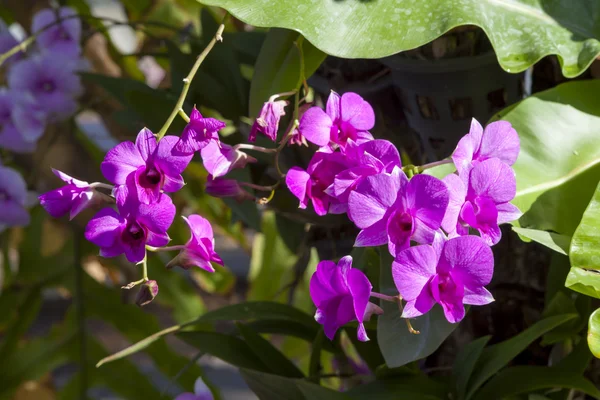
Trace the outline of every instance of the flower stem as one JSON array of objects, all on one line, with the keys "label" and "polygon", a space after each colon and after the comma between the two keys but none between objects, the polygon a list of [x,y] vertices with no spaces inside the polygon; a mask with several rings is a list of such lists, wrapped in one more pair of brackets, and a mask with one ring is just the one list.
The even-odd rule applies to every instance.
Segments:
[{"label": "flower stem", "polygon": [[142,259],[143,272],[143,276],[142,280],[145,282],[149,281],[148,277],[147,258],[147,251],[146,253],[143,260]]},{"label": "flower stem", "polygon": [[190,122],[190,118],[189,117],[181,107],[178,111],[178,114],[183,118],[186,123],[188,123]]},{"label": "flower stem", "polygon": [[418,166],[414,167],[415,171],[415,173],[421,173],[425,170],[446,164],[449,164],[453,162],[451,158],[447,158],[442,160],[422,165],[423,166]]},{"label": "flower stem", "polygon": [[375,292],[371,292],[370,297],[373,297],[378,298],[385,301],[393,302],[397,302],[398,298],[397,296],[390,296],[382,294]]},{"label": "flower stem", "polygon": [[250,144],[245,144],[241,143],[234,146],[234,149],[239,150],[237,149],[251,150],[259,152],[271,154],[277,152],[277,149],[272,149],[259,146],[252,145]]},{"label": "flower stem", "polygon": [[[420,332],[414,329],[409,319],[408,318],[404,318],[406,322],[407,326],[408,329],[411,334],[420,334]],[[396,302],[397,302],[400,313],[401,315],[403,311],[402,300],[401,296],[397,296],[399,297],[396,297]]]},{"label": "flower stem", "polygon": [[223,40],[222,35],[225,27],[224,23],[229,14],[226,14],[223,20],[213,38],[198,57],[186,78],[183,79],[183,87],[179,97],[175,106],[165,123],[156,136],[157,136],[157,141],[161,140],[165,135],[170,126],[182,107],[190,87],[192,81],[200,66],[209,53],[217,42],[221,42]]},{"label": "flower stem", "polygon": [[175,246],[170,246],[157,248],[151,247],[153,248],[149,248],[149,246],[147,246],[148,251],[159,252],[174,251],[178,251],[184,248],[186,246],[182,245],[177,245]]},{"label": "flower stem", "polygon": [[292,90],[294,91],[291,91],[275,94],[270,97],[268,101],[270,102],[274,102],[277,98],[287,96],[295,95],[297,92],[297,90]]},{"label": "flower stem", "polygon": [[114,186],[112,185],[99,182],[95,182],[90,184],[90,188],[103,188],[111,190],[114,189]]},{"label": "flower stem", "polygon": [[258,185],[246,182],[239,182],[240,185],[243,186],[257,190],[266,192],[270,192],[274,190],[279,184],[279,182],[273,185],[267,186]]},{"label": "flower stem", "polygon": [[297,118],[296,118],[291,128],[284,137],[280,143],[276,150],[274,163],[277,171],[280,176],[280,177],[284,177],[285,175],[281,170],[279,164],[279,157],[282,150],[286,144],[291,138],[292,136],[292,132],[299,126],[299,122]]}]

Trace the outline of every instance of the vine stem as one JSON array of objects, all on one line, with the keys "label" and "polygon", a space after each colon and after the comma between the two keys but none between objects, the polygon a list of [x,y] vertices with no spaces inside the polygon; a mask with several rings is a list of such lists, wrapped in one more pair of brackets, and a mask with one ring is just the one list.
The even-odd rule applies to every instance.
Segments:
[{"label": "vine stem", "polygon": [[397,296],[390,296],[382,294],[375,292],[371,292],[370,297],[373,297],[378,298],[382,300],[391,302],[395,302],[399,299],[398,298]]},{"label": "vine stem", "polygon": [[276,189],[279,184],[279,181],[275,184],[268,186],[263,186],[250,183],[246,182],[239,182],[240,185],[243,186],[257,190],[266,192],[270,192]]},{"label": "vine stem", "polygon": [[416,166],[415,169],[417,173],[421,173],[425,170],[433,168],[441,165],[448,164],[452,163],[454,161],[450,158],[447,158],[442,160],[422,165],[423,166]]},{"label": "vine stem", "polygon": [[175,246],[171,246],[156,248],[148,246],[146,246],[146,249],[150,251],[157,252],[176,251],[178,251],[184,249],[185,246],[183,245],[177,245]]},{"label": "vine stem", "polygon": [[264,153],[270,154],[274,153],[278,150],[277,149],[267,148],[264,147],[241,143],[234,146],[234,149],[237,149],[252,150]]},{"label": "vine stem", "polygon": [[223,21],[218,28],[214,36],[196,60],[188,75],[183,80],[183,87],[176,104],[168,118],[156,136],[158,141],[164,137],[171,124],[182,108],[193,79],[199,68],[202,63],[217,42],[222,42],[222,36],[225,26],[225,19],[228,17],[227,13],[224,17]]}]

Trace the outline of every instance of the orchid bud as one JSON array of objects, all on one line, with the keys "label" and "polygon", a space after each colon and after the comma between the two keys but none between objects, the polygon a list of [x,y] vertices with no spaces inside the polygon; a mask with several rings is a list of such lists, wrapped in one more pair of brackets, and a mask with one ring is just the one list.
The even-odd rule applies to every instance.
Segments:
[{"label": "orchid bud", "polygon": [[158,283],[154,280],[150,280],[145,282],[141,285],[136,297],[136,304],[141,307],[151,303],[158,294],[159,288]]}]

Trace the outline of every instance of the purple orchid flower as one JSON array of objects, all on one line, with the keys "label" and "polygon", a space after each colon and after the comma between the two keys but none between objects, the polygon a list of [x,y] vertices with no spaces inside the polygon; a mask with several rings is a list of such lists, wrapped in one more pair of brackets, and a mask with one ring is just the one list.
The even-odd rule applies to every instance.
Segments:
[{"label": "purple orchid flower", "polygon": [[255,142],[258,132],[262,133],[274,142],[277,140],[277,134],[279,126],[280,118],[286,114],[284,109],[288,104],[288,102],[284,100],[272,101],[270,100],[264,104],[259,115],[252,126],[248,140],[251,142]]},{"label": "purple orchid flower", "polygon": [[19,173],[13,169],[4,166],[0,166],[0,226],[24,226],[29,224],[30,220],[29,214],[25,208],[27,194],[27,190],[25,182]]},{"label": "purple orchid flower", "polygon": [[[80,40],[81,34],[81,22],[75,10],[69,7],[62,7],[57,10],[48,8],[41,10],[34,15],[32,23],[32,34],[38,34],[37,43],[44,51],[65,57],[76,58],[81,54]],[[65,20],[57,24],[57,17]],[[46,29],[44,28],[53,25]]]},{"label": "purple orchid flower", "polygon": [[499,242],[501,238],[501,231],[498,225],[518,219],[522,214],[518,208],[510,203],[516,193],[516,181],[514,172],[510,166],[495,157],[477,164],[465,175],[459,176],[452,174],[445,177],[444,181],[449,188],[450,200],[448,208],[442,224],[443,229],[452,237],[468,234],[468,226],[477,229],[486,243],[491,246]]},{"label": "purple orchid flower", "polygon": [[205,188],[205,193],[211,196],[223,198],[229,197],[233,197],[239,202],[246,200],[252,200],[253,196],[243,189],[242,189],[237,180],[232,179],[214,178],[209,174]]},{"label": "purple orchid flower", "polygon": [[339,173],[335,176],[333,184],[326,191],[326,193],[337,199],[338,203],[334,207],[333,213],[342,213],[347,211],[348,198],[351,192],[368,176],[375,175],[384,172],[391,173],[395,167],[401,167],[401,163],[400,156],[395,146],[390,142],[386,140],[372,140],[359,145],[349,140],[347,143],[345,154],[349,161],[353,166]]},{"label": "purple orchid flower", "polygon": [[98,212],[89,222],[85,231],[86,239],[100,247],[100,255],[107,258],[117,256],[124,253],[129,262],[136,263],[143,260],[146,253],[145,246],[161,247],[166,245],[171,240],[166,232],[173,221],[176,211],[171,199],[166,195],[162,195],[155,203],[148,205],[133,201],[117,202],[118,212],[111,208],[105,208]]},{"label": "purple orchid flower", "polygon": [[212,141],[201,150],[201,155],[204,167],[215,178],[226,175],[230,171],[236,168],[244,168],[248,162],[256,162],[256,159],[237,149],[224,143],[217,141]]},{"label": "purple orchid flower", "polygon": [[325,146],[332,142],[344,149],[349,139],[359,143],[374,139],[368,131],[373,128],[375,121],[374,111],[368,102],[356,93],[346,93],[341,96],[334,92],[330,93],[325,111],[318,107],[313,107],[307,110],[301,118],[299,130],[307,140],[321,147]]},{"label": "purple orchid flower", "polygon": [[[7,52],[12,49],[20,43],[17,40],[10,31],[6,30],[1,32],[0,33],[0,54],[3,54]],[[24,53],[21,50],[8,58],[5,62],[7,65],[11,63],[15,62],[22,58]]]},{"label": "purple orchid flower", "polygon": [[315,316],[316,321],[324,326],[324,333],[331,341],[340,327],[351,321],[358,321],[358,329],[357,336],[360,341],[369,341],[363,322],[368,320],[373,313],[379,314],[383,312],[378,306],[369,302],[372,286],[365,274],[359,270],[352,268],[352,257],[346,255],[336,264],[331,261],[321,261],[311,279],[310,284],[310,292],[311,298],[317,309]]},{"label": "purple orchid flower", "polygon": [[175,155],[172,150],[179,139],[175,136],[165,136],[158,143],[152,131],[144,127],[138,134],[135,144],[131,142],[123,142],[116,146],[107,153],[101,165],[101,170],[106,179],[119,186],[118,191],[125,185],[130,185],[129,192],[133,189],[137,194],[139,201],[145,204],[150,204],[158,200],[161,196],[161,190],[168,192],[175,192],[182,188],[184,184],[181,174],[192,159],[193,155]]},{"label": "purple orchid flower", "polygon": [[218,142],[219,137],[217,132],[226,126],[225,122],[212,118],[204,118],[195,106],[190,116],[190,120],[184,129],[174,149],[178,153],[189,155],[204,148],[211,142]]},{"label": "purple orchid flower", "polygon": [[[0,148],[2,148],[19,153],[30,153],[34,151],[36,145],[35,140],[43,133],[44,127],[44,123],[37,127],[42,129],[36,129],[35,125],[42,121],[36,120],[40,116],[33,111],[26,119],[24,115],[20,115],[23,108],[15,103],[15,97],[9,91],[1,90],[0,93]],[[15,125],[15,118],[28,123],[32,128],[24,131],[34,138],[30,140],[22,133],[24,132]]]},{"label": "purple orchid flower", "polygon": [[214,250],[214,235],[210,222],[204,218],[198,215],[191,215],[187,218],[183,217],[189,227],[191,232],[191,236],[189,240],[181,250],[178,256],[173,259],[166,267],[171,268],[175,266],[179,266],[187,270],[192,266],[196,266],[210,272],[215,271],[211,264],[211,261],[223,266],[223,262],[219,255]]},{"label": "purple orchid flower", "polygon": [[427,313],[436,302],[441,305],[447,320],[451,323],[456,323],[463,319],[465,312],[463,304],[476,305],[483,305],[488,304],[494,300],[492,295],[484,288],[492,279],[494,264],[493,254],[491,250],[482,239],[476,236],[464,236],[451,239],[447,241],[443,239],[431,245],[421,245],[412,247],[399,252],[392,264],[392,273],[395,284],[400,294],[406,302],[402,318],[413,318]]},{"label": "purple orchid flower", "polygon": [[311,200],[316,213],[321,216],[325,215],[329,212],[336,213],[341,213],[345,211],[336,209],[336,205],[340,202],[326,192],[327,188],[334,183],[336,175],[343,171],[347,168],[347,161],[344,155],[338,152],[331,153],[321,152],[316,152],[313,156],[308,166],[306,171],[298,167],[293,167],[286,173],[286,183],[291,193],[295,195],[300,201],[299,208],[306,209],[309,200]]},{"label": "purple orchid flower", "polygon": [[449,194],[445,184],[440,180],[432,176],[424,175],[416,175],[409,181],[405,174],[397,167],[392,174],[383,173],[365,178],[349,196],[348,205],[348,215],[355,224],[361,230],[356,239],[355,246],[359,247],[383,245],[387,243],[391,254],[395,256],[399,251],[409,247],[411,240],[423,244],[432,243],[436,232],[440,228],[449,200]]},{"label": "purple orchid flower", "polygon": [[52,216],[57,218],[69,213],[71,220],[78,214],[85,209],[95,204],[99,204],[105,201],[111,201],[109,197],[93,189],[88,182],[78,180],[58,170],[52,169],[54,174],[63,181],[67,183],[67,185],[43,194],[39,197],[40,203],[45,210]]},{"label": "purple orchid flower", "polygon": [[[291,120],[285,132],[289,132],[290,138],[288,141],[288,145],[308,146],[306,139],[300,132],[298,125],[292,131],[292,127],[295,121]],[[299,106],[298,113],[300,120],[304,114],[307,110],[311,108],[311,104],[306,103]]]},{"label": "purple orchid flower", "polygon": [[56,120],[61,120],[70,116],[76,111],[77,107],[76,97],[82,93],[82,88],[79,76],[73,72],[77,65],[71,60],[66,60],[49,53],[44,55],[39,55],[25,59],[14,64],[10,70],[8,76],[9,85],[13,94],[17,94],[21,97],[26,96],[31,96],[39,106],[39,110],[49,114]]},{"label": "purple orchid flower", "polygon": [[453,161],[459,174],[467,172],[476,164],[491,158],[497,158],[509,166],[514,164],[518,156],[520,149],[520,142],[519,137],[516,131],[508,121],[498,121],[490,123],[484,130],[480,123],[473,118],[471,125],[470,132],[460,140],[452,156]]}]

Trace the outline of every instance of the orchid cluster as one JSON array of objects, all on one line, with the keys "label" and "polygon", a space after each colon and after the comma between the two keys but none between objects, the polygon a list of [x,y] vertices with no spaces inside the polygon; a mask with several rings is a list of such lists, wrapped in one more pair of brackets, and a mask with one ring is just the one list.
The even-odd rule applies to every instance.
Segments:
[{"label": "orchid cluster", "polygon": [[[5,62],[5,74],[8,87],[0,87],[0,148],[17,153],[30,153],[34,151],[38,140],[44,132],[47,125],[65,120],[73,115],[77,108],[77,97],[83,92],[80,79],[76,72],[82,65],[80,41],[81,31],[81,20],[75,17],[75,11],[67,6],[59,9],[43,9],[34,15],[31,28],[32,35],[37,35],[36,47],[25,53],[21,51],[9,57]],[[26,186],[22,177],[14,170],[8,167],[0,166],[0,200],[4,204],[0,213],[0,227],[28,225],[30,219],[26,207]],[[4,53],[16,47],[19,43],[9,30],[0,31],[0,53]]]},{"label": "orchid cluster", "polygon": [[[315,319],[323,325],[326,336],[332,339],[339,328],[350,321],[358,321],[358,340],[368,340],[363,322],[374,313],[381,314],[383,310],[368,300],[372,297],[395,302],[401,307],[404,300],[402,318],[413,318],[425,314],[437,303],[441,306],[448,321],[452,323],[460,322],[465,314],[464,304],[483,305],[493,301],[493,296],[484,288],[492,279],[494,262],[491,248],[502,238],[499,225],[519,218],[521,212],[510,202],[516,195],[515,174],[511,167],[519,153],[519,138],[512,126],[506,121],[492,122],[485,129],[474,119],[470,131],[459,143],[451,159],[420,167],[402,166],[398,151],[389,141],[373,139],[369,131],[375,124],[374,112],[370,105],[356,93],[330,94],[325,111],[318,107],[309,108],[300,119],[299,131],[302,136],[319,147],[305,170],[294,166],[286,175],[286,185],[299,200],[301,208],[306,208],[310,202],[318,215],[346,213],[360,231],[354,246],[385,246],[394,259],[391,268],[398,295],[392,296],[372,292],[372,286],[364,273],[352,267],[352,257],[343,257],[337,265],[330,261],[320,261],[310,283],[310,293],[317,310]],[[446,161],[455,163],[456,171],[442,180],[420,172]]]}]

